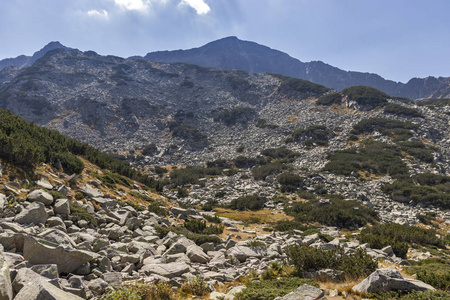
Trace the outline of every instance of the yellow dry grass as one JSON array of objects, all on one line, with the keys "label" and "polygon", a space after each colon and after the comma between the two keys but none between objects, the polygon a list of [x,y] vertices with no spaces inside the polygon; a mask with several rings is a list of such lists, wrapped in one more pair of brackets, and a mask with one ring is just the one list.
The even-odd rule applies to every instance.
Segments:
[{"label": "yellow dry grass", "polygon": [[[257,211],[240,211],[222,208],[215,208],[214,210],[218,216],[228,218],[233,220],[240,221],[248,223],[273,223],[278,221],[287,220],[292,220],[294,217],[288,216],[283,212],[276,210],[270,210],[266,209]],[[259,221],[255,222],[257,218]]]}]

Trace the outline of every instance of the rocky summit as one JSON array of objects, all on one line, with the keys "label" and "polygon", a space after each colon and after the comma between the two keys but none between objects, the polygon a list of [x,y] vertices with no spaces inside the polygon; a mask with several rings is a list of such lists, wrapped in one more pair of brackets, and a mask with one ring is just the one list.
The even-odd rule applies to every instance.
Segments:
[{"label": "rocky summit", "polygon": [[0,72],[0,227],[0,299],[245,299],[361,299],[367,297],[406,299],[448,299],[450,248],[450,199],[449,130],[450,102],[446,99],[411,100],[390,95],[366,85],[335,89],[300,79],[278,74],[216,69],[178,62],[156,62],[139,58],[126,59],[55,46],[29,66],[7,67]]}]

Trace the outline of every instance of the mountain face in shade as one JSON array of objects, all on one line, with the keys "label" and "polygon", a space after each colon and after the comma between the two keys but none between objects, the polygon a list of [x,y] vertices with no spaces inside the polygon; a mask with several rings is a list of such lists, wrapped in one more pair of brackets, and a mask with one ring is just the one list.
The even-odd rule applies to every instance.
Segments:
[{"label": "mountain face in shade", "polygon": [[413,99],[434,97],[443,98],[450,96],[449,78],[439,78],[429,77],[425,79],[412,79],[406,84],[385,79],[376,74],[350,71],[345,71],[327,64],[320,61],[304,62],[292,57],[285,53],[253,42],[241,40],[235,37],[227,37],[207,44],[201,47],[187,50],[163,51],[148,53],[144,58],[154,61],[163,62],[181,62],[194,64],[206,67],[214,67],[222,69],[239,69],[251,72],[270,72],[311,81],[338,90],[352,86],[361,85],[370,86],[378,89],[393,96],[409,97]]},{"label": "mountain face in shade", "polygon": [[21,68],[29,66],[33,64],[37,60],[45,55],[49,51],[56,49],[72,49],[63,45],[57,41],[53,41],[45,46],[40,50],[36,52],[31,56],[21,55],[15,58],[7,58],[0,61],[0,70],[1,70],[7,67],[16,67]]}]

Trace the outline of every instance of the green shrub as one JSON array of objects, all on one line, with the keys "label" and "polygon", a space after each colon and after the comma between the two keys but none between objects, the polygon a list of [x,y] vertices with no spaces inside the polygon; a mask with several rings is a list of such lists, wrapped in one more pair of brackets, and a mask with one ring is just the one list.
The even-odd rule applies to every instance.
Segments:
[{"label": "green shrub", "polygon": [[401,105],[395,104],[387,104],[384,108],[384,112],[386,113],[407,117],[419,117],[423,118],[424,117],[422,113],[415,109],[409,108]]},{"label": "green shrub", "polygon": [[153,143],[146,145],[142,150],[142,154],[148,156],[152,155],[157,151],[157,147],[155,143]]},{"label": "green shrub", "polygon": [[207,235],[214,234],[222,234],[224,229],[224,225],[211,225],[207,226],[205,221],[200,220],[196,219],[188,219],[184,224],[185,228],[193,233],[200,234],[209,234]]},{"label": "green shrub", "polygon": [[205,243],[213,243],[217,245],[222,243],[222,241],[218,236],[206,234],[197,234],[193,233],[182,227],[166,228],[167,227],[156,226],[155,229],[157,233],[160,238],[164,238],[170,231],[186,236],[189,239],[193,241],[198,245],[201,245]]},{"label": "green shrub", "polygon": [[294,230],[294,229],[304,231],[312,227],[310,227],[310,226],[298,221],[294,221],[282,220],[284,221],[279,221],[275,223],[274,229],[278,231],[284,232]]},{"label": "green shrub", "polygon": [[268,74],[273,76],[281,80],[281,83],[278,89],[279,92],[285,94],[296,94],[300,93],[306,96],[313,96],[322,94],[330,90],[330,89],[318,84],[312,83],[312,82],[300,79],[288,77],[280,74],[268,73]]},{"label": "green shrub", "polygon": [[285,208],[285,212],[289,215],[294,216],[296,221],[301,223],[310,222],[317,222],[324,225],[331,226],[335,226],[341,228],[357,228],[365,225],[368,223],[374,223],[379,219],[376,211],[356,201],[350,200],[347,201],[340,197],[332,197],[328,195],[330,201],[327,205],[317,199],[311,200],[305,203],[303,202],[295,202],[290,206]]},{"label": "green shrub", "polygon": [[380,249],[386,246],[390,245],[394,248],[394,252],[398,257],[406,258],[407,249],[409,244],[417,244],[425,246],[434,246],[442,248],[445,248],[445,244],[443,240],[437,237],[435,231],[430,229],[424,229],[419,227],[413,226],[402,225],[394,223],[387,223],[383,224],[378,224],[363,229],[358,237],[361,242],[369,244],[371,248]]},{"label": "green shrub", "polygon": [[292,186],[298,188],[302,187],[304,182],[304,179],[300,176],[299,175],[287,172],[281,174],[277,177],[277,181],[282,185]]},{"label": "green shrub", "polygon": [[410,138],[412,135],[411,130],[419,129],[419,125],[409,122],[405,122],[397,120],[393,120],[382,118],[375,117],[371,118],[362,120],[353,127],[351,134],[368,134],[377,131],[381,133],[386,136],[393,136],[408,135]]},{"label": "green shrub", "polygon": [[302,278],[294,277],[283,277],[277,280],[272,280],[252,281],[246,284],[247,288],[240,293],[236,295],[236,300],[272,300],[279,296],[283,296],[291,292],[296,289],[300,286],[304,284],[308,284],[317,287],[319,286],[311,280]]},{"label": "green shrub", "polygon": [[208,295],[211,291],[211,290],[206,282],[200,277],[195,277],[190,279],[183,283],[181,287],[181,292],[185,294],[188,294],[198,296],[204,296]]},{"label": "green shrub", "polygon": [[236,167],[241,168],[250,168],[254,166],[258,163],[258,160],[254,158],[250,158],[242,156],[238,156],[234,159],[234,163]]},{"label": "green shrub", "polygon": [[325,95],[324,95],[318,98],[317,102],[315,103],[318,105],[326,106],[330,106],[334,104],[336,104],[340,105],[342,102],[342,95],[339,93],[333,93]]},{"label": "green shrub", "polygon": [[441,300],[445,300],[450,299],[450,292],[440,291],[423,291],[425,292],[417,291],[406,292],[398,291],[385,292],[387,293],[375,294],[371,293],[367,295],[370,299],[387,300]]},{"label": "green shrub", "polygon": [[264,199],[263,199],[256,195],[246,195],[232,200],[230,204],[227,206],[231,209],[240,210],[259,210],[263,208],[265,203]]},{"label": "green shrub", "polygon": [[158,215],[159,216],[167,216],[169,213],[167,209],[165,207],[164,203],[163,203],[160,201],[153,201],[148,205],[147,210],[150,212],[152,212]]},{"label": "green shrub", "polygon": [[388,103],[387,99],[391,97],[390,96],[374,88],[366,86],[353,86],[342,90],[342,94],[346,95],[349,99],[358,103],[359,105],[368,107],[370,110],[377,107],[382,106]]},{"label": "green shrub", "polygon": [[316,126],[311,126],[304,129],[302,128],[295,130],[291,135],[291,140],[299,142],[302,141],[306,146],[311,147],[314,145],[321,146],[328,146],[328,142],[331,132],[325,126],[319,125],[314,125]]},{"label": "green shrub", "polygon": [[93,215],[89,213],[88,212],[86,208],[80,205],[75,201],[70,201],[69,204],[70,208],[70,212],[72,216],[75,216],[90,223],[95,226],[97,225],[97,221]]},{"label": "green shrub", "polygon": [[212,216],[207,214],[201,214],[203,218],[205,218],[208,222],[213,223],[219,224],[222,223],[221,219],[216,215]]},{"label": "green shrub", "polygon": [[255,167],[252,169],[252,173],[253,177],[257,180],[265,180],[267,176],[281,172],[281,171],[289,169],[289,166],[279,161],[275,161],[267,164]]},{"label": "green shrub", "polygon": [[[391,184],[386,184],[381,187],[383,191],[391,196],[394,201],[406,203],[412,202],[414,204],[430,204],[445,209],[450,209],[450,197],[449,193],[450,187],[450,182],[446,182],[450,177],[426,173],[422,173],[414,176],[412,178],[400,179],[395,181]],[[417,181],[417,184],[413,183]]]},{"label": "green shrub", "polygon": [[223,110],[217,114],[214,118],[215,123],[216,122],[221,122],[225,124],[227,126],[231,126],[237,124],[245,124],[256,117],[257,115],[256,111],[254,109],[247,107],[242,107],[240,108],[236,108],[228,110],[227,109]]},{"label": "green shrub", "polygon": [[348,278],[356,279],[360,277],[369,275],[376,270],[378,265],[376,261],[366,253],[364,249],[358,249],[354,254],[345,254],[344,249],[339,247],[333,250],[329,250],[311,247],[307,245],[291,245],[285,249],[289,262],[293,264],[298,274],[301,275],[312,270],[318,270],[324,268],[328,268],[344,272],[345,276]]},{"label": "green shrub", "polygon": [[285,147],[281,147],[277,148],[272,148],[266,149],[262,151],[261,152],[262,155],[269,157],[273,159],[292,159],[300,155],[299,153],[293,151],[288,149]]},{"label": "green shrub", "polygon": [[367,142],[361,147],[357,149],[353,148],[333,152],[326,157],[330,160],[325,166],[323,170],[325,171],[329,171],[335,174],[349,176],[353,172],[364,171],[368,171],[372,174],[377,175],[383,175],[400,176],[408,173],[408,168],[401,158],[401,154],[395,146],[380,142],[372,141]]},{"label": "green shrub", "polygon": [[155,283],[138,283],[122,285],[119,289],[111,291],[104,295],[99,299],[103,300],[166,300],[170,300],[174,299],[172,288],[169,283],[161,282]]},{"label": "green shrub", "polygon": [[440,289],[446,291],[450,291],[450,263],[438,262],[435,260],[430,260],[429,264],[426,259],[425,261],[420,261],[419,265],[406,268],[406,272],[409,274],[417,274],[417,279],[429,284],[435,288]]}]

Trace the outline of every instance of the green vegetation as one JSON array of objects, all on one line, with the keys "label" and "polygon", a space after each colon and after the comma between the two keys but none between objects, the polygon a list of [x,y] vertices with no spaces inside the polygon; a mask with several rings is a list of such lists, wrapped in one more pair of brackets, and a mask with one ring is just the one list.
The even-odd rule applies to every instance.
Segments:
[{"label": "green vegetation", "polygon": [[285,208],[285,212],[289,215],[294,216],[296,222],[317,222],[324,225],[331,226],[335,226],[341,228],[357,228],[365,225],[368,223],[375,223],[378,219],[376,211],[353,200],[344,201],[342,196],[332,195],[326,195],[329,201],[325,201],[316,199],[305,202],[295,202],[290,206]]},{"label": "green vegetation", "polygon": [[435,231],[430,229],[424,229],[419,227],[402,225],[394,223],[387,223],[385,224],[379,224],[369,227],[363,229],[358,237],[361,242],[369,244],[371,248],[380,249],[388,245],[392,246],[395,254],[399,257],[405,258],[410,244],[418,244],[424,246],[434,246],[442,248],[445,248],[445,244],[443,240],[437,237]]},{"label": "green vegetation", "polygon": [[232,200],[230,204],[227,206],[231,209],[240,210],[258,210],[263,208],[265,203],[264,199],[263,199],[256,195],[246,195]]},{"label": "green vegetation", "polygon": [[415,103],[420,106],[425,106],[429,107],[436,108],[442,107],[450,105],[450,99],[427,99],[423,100],[420,100]]},{"label": "green vegetation", "polygon": [[354,101],[358,104],[367,108],[372,109],[377,107],[382,106],[388,103],[387,100],[390,96],[374,88],[365,86],[353,86],[342,90],[342,94],[346,95],[350,100]]},{"label": "green vegetation", "polygon": [[319,125],[314,125],[316,126],[311,126],[305,129],[301,128],[296,130],[292,133],[290,138],[286,139],[286,142],[291,142],[295,141],[298,142],[303,141],[306,146],[311,147],[315,145],[320,146],[328,146],[328,142],[330,135],[330,131],[325,126]]},{"label": "green vegetation", "polygon": [[104,184],[110,188],[116,189],[116,184],[118,184],[131,188],[133,185],[133,181],[126,177],[118,174],[109,172],[105,170],[103,170],[103,175],[101,175],[95,174],[94,176],[98,179]]},{"label": "green vegetation", "polygon": [[418,213],[417,212],[416,217],[419,221],[421,223],[425,225],[432,225],[432,222],[436,220],[436,213],[432,212],[425,212],[424,214],[420,213]]},{"label": "green vegetation", "polygon": [[253,177],[257,180],[264,180],[267,176],[281,172],[281,171],[289,169],[289,166],[279,161],[276,161],[263,165],[255,167],[252,169],[252,173]]},{"label": "green vegetation", "polygon": [[194,277],[184,282],[180,289],[182,293],[187,295],[204,296],[208,295],[211,291],[211,290],[208,285],[204,280],[203,278],[199,277]]},{"label": "green vegetation", "polygon": [[167,124],[171,132],[173,137],[177,137],[183,139],[198,147],[205,147],[208,143],[207,136],[200,132],[198,129],[191,125],[187,124],[183,124],[176,121],[173,121]]},{"label": "green vegetation", "polygon": [[300,155],[298,152],[293,152],[295,151],[290,150],[283,146],[284,147],[275,148],[271,148],[261,151],[261,154],[268,157],[272,159],[282,159],[291,160]]},{"label": "green vegetation", "polygon": [[214,117],[214,121],[217,122],[221,122],[228,126],[231,126],[239,123],[240,124],[245,124],[256,117],[258,115],[257,114],[254,109],[247,107],[241,107],[239,108],[234,108],[229,110],[225,109],[220,112]]},{"label": "green vegetation", "polygon": [[438,289],[446,291],[450,291],[450,264],[441,260],[435,259],[429,259],[417,262],[416,265],[406,268],[406,272],[409,274],[416,274],[418,279]]},{"label": "green vegetation", "polygon": [[278,125],[273,124],[269,124],[268,125],[267,120],[260,118],[256,120],[255,126],[259,128],[275,129],[279,127]]},{"label": "green vegetation", "polygon": [[432,163],[433,161],[433,157],[432,153],[437,150],[436,149],[436,148],[428,146],[423,143],[419,141],[408,141],[404,142],[398,142],[397,144],[400,148],[401,150],[405,152],[409,155],[420,161],[428,163]]},{"label": "green vegetation", "polygon": [[303,186],[304,181],[302,177],[296,174],[286,172],[281,174],[277,177],[277,181],[281,184],[281,192],[285,193],[286,192],[294,192],[296,191]]},{"label": "green vegetation", "polygon": [[222,234],[224,229],[224,225],[211,225],[207,226],[205,221],[200,220],[196,219],[190,219],[186,221],[185,220],[184,226],[186,229],[194,233],[199,234]]},{"label": "green vegetation", "polygon": [[403,292],[399,291],[393,291],[381,294],[370,294],[366,295],[371,299],[384,300],[445,300],[450,299],[450,292],[441,291],[426,291],[422,292],[418,291],[412,291],[408,293]]},{"label": "green vegetation", "polygon": [[312,82],[300,79],[288,77],[280,74],[268,73],[268,74],[273,76],[281,80],[281,83],[278,90],[281,93],[285,94],[298,93],[305,94],[308,96],[310,96],[322,94],[330,90],[330,89],[318,84],[312,83]]},{"label": "green vegetation", "polygon": [[146,145],[142,150],[142,154],[148,156],[155,154],[156,150],[157,152],[157,147],[155,143],[153,143]]},{"label": "green vegetation", "polygon": [[71,215],[76,217],[82,220],[84,220],[95,226],[97,226],[97,219],[95,219],[94,215],[89,213],[86,208],[82,206],[75,201],[70,201],[69,203],[70,207],[70,211]]},{"label": "green vegetation", "polygon": [[278,231],[284,232],[294,230],[294,229],[304,231],[310,229],[308,228],[312,228],[310,226],[306,225],[302,222],[297,221],[293,220],[294,221],[282,220],[284,221],[279,221],[275,223],[274,229]]},{"label": "green vegetation", "polygon": [[171,231],[175,233],[180,234],[185,236],[189,239],[193,241],[198,245],[201,245],[205,243],[213,243],[217,245],[222,243],[222,241],[219,237],[215,235],[205,234],[196,234],[191,232],[185,228],[183,227],[176,227],[170,228],[158,226],[154,228],[158,234],[159,238],[163,238]]},{"label": "green vegetation", "polygon": [[144,300],[170,300],[174,299],[174,297],[171,285],[163,281],[155,283],[138,283],[122,285],[118,290],[114,290],[109,292],[101,297],[100,300]]},{"label": "green vegetation", "polygon": [[384,108],[384,112],[387,113],[405,117],[419,117],[423,118],[424,117],[422,113],[415,109],[409,108],[401,105],[395,104],[387,104]]},{"label": "green vegetation", "polygon": [[355,172],[363,171],[376,175],[384,175],[399,176],[408,173],[408,168],[400,157],[401,155],[400,151],[393,145],[375,141],[368,141],[359,148],[352,148],[334,152],[328,155],[330,162],[326,164],[323,170],[325,171],[329,171],[336,174],[348,176]]},{"label": "green vegetation", "polygon": [[369,134],[375,131],[377,131],[386,136],[395,137],[402,137],[402,141],[413,136],[411,130],[419,129],[419,125],[410,122],[406,122],[381,118],[371,118],[362,120],[357,124],[356,124],[350,134],[360,135],[358,134]]},{"label": "green vegetation", "polygon": [[338,104],[338,105],[342,104],[342,95],[339,93],[330,93],[332,94],[327,94],[320,97],[318,99],[316,103],[318,105],[326,106],[330,106],[334,104]]},{"label": "green vegetation", "polygon": [[367,276],[376,270],[378,265],[377,262],[362,249],[358,249],[354,254],[345,254],[344,249],[339,247],[335,249],[329,250],[311,247],[307,245],[290,245],[285,251],[287,255],[289,262],[293,264],[298,275],[304,276],[304,272],[308,272],[311,270],[318,270],[324,268],[333,269],[339,271],[343,271],[346,278],[349,279],[356,279],[363,276]]},{"label": "green vegetation", "polygon": [[397,180],[391,184],[382,185],[382,190],[391,196],[394,201],[406,203],[433,205],[445,209],[450,209],[450,196],[448,192],[450,191],[450,177],[446,176],[428,173],[422,173],[416,175],[411,178],[408,177]]},{"label": "green vegetation", "polygon": [[162,185],[157,181],[132,169],[127,163],[118,160],[107,154],[102,152],[97,149],[86,144],[64,136],[55,130],[51,130],[35,125],[31,122],[26,121],[6,110],[0,110],[0,143],[2,146],[0,149],[0,158],[9,163],[26,170],[31,171],[40,163],[54,163],[59,159],[66,173],[80,173],[84,168],[84,163],[76,156],[80,156],[103,169],[107,169],[112,173],[116,173],[141,182],[149,187],[158,190],[162,190]]},{"label": "green vegetation", "polygon": [[220,224],[222,223],[221,219],[216,215],[212,216],[207,214],[201,214],[204,219],[211,223],[215,223]]},{"label": "green vegetation", "polygon": [[222,160],[218,160],[216,161],[207,163],[207,167],[194,167],[190,166],[183,168],[174,169],[169,173],[170,179],[170,183],[176,186],[183,186],[187,184],[198,184],[200,179],[209,176],[216,176],[224,174],[224,169],[232,169],[230,164]]},{"label": "green vegetation", "polygon": [[270,280],[253,281],[246,284],[247,288],[240,293],[236,295],[236,300],[272,300],[279,296],[283,296],[291,292],[296,289],[303,284],[307,284],[318,287],[318,285],[311,280],[302,278],[294,277],[281,277],[283,278]]}]

